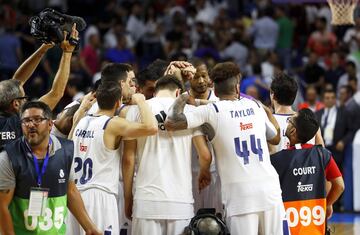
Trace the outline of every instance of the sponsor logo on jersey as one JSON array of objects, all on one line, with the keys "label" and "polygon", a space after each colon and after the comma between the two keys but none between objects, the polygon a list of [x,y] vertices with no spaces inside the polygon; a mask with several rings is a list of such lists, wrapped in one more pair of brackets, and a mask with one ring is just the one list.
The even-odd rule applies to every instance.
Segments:
[{"label": "sponsor logo on jersey", "polygon": [[300,182],[298,182],[297,189],[298,192],[311,192],[313,189],[313,184],[308,184],[302,185],[302,183]]},{"label": "sponsor logo on jersey", "polygon": [[58,183],[61,184],[65,183],[66,181],[66,179],[64,179],[65,174],[63,170],[64,169],[60,169],[59,174],[60,178],[58,179]]},{"label": "sponsor logo on jersey", "polygon": [[293,170],[293,175],[295,176],[302,175],[306,175],[315,174],[316,172],[316,166],[309,166],[311,167],[307,167],[295,168]]},{"label": "sponsor logo on jersey", "polygon": [[240,123],[240,129],[241,131],[251,129],[253,128],[253,124],[251,123],[245,123],[245,124],[241,122]]},{"label": "sponsor logo on jersey", "polygon": [[247,108],[249,109],[241,110],[236,110],[230,111],[231,117],[234,118],[238,118],[254,115],[254,111],[253,108]]},{"label": "sponsor logo on jersey", "polygon": [[82,145],[80,142],[80,152],[86,152],[87,150],[87,146],[86,145]]},{"label": "sponsor logo on jersey", "polygon": [[158,125],[158,129],[163,130],[161,131],[165,131],[164,121],[165,122],[167,116],[165,112],[164,111],[160,111],[160,113],[155,115],[156,120],[157,118]]},{"label": "sponsor logo on jersey", "polygon": [[65,175],[63,169],[60,169],[59,175],[62,179]]},{"label": "sponsor logo on jersey", "polygon": [[5,140],[9,140],[14,139],[16,138],[15,133],[16,132],[0,132],[0,137],[1,137],[0,139]]}]

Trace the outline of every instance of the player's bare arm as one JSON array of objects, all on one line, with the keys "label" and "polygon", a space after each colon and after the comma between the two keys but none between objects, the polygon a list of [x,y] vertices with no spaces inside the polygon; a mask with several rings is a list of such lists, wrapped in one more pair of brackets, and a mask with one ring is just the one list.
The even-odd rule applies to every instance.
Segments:
[{"label": "player's bare arm", "polygon": [[103,234],[103,233],[99,231],[88,215],[86,210],[81,196],[74,182],[70,181],[68,185],[67,198],[67,205],[69,209],[74,216],[82,227],[86,233],[86,235],[99,235]]},{"label": "player's bare arm", "polygon": [[331,184],[331,188],[327,195],[326,199],[327,207],[327,218],[330,218],[332,214],[332,205],[336,202],[343,192],[345,188],[344,182],[342,177],[341,176],[330,180]]},{"label": "player's bare arm", "polygon": [[142,123],[130,122],[123,118],[119,117],[115,117],[109,121],[108,126],[105,131],[105,140],[108,134],[114,137],[120,137],[118,136],[135,138],[145,136],[155,135],[158,131],[157,122],[149,106],[145,101],[145,97],[141,94],[134,94],[132,97],[132,102],[138,106],[141,117]]},{"label": "player's bare arm", "polygon": [[48,50],[49,49],[53,47],[55,45],[52,43],[43,43],[31,56],[24,61],[16,71],[12,79],[16,79],[16,80],[20,81],[21,85],[24,85],[25,83],[31,76],[39,64],[41,60]]},{"label": "player's bare arm", "polygon": [[[67,84],[70,72],[70,65],[72,54],[76,46],[68,41],[66,38],[67,33],[68,32],[64,31],[65,38],[63,42],[61,43],[61,47],[63,51],[62,57],[59,66],[59,68],[56,74],[50,91],[39,99],[45,103],[53,110],[62,97],[64,93],[66,85]],[[78,40],[78,32],[76,29],[76,24],[74,24],[72,29],[71,36],[73,39]]]},{"label": "player's bare arm", "polygon": [[9,205],[13,198],[14,193],[14,189],[3,189],[5,190],[0,190],[0,234],[5,235],[15,235],[12,218],[8,208],[9,208]]},{"label": "player's bare arm", "polygon": [[278,123],[273,115],[271,110],[267,107],[264,104],[263,107],[267,116],[270,121],[274,126],[277,132],[276,136],[269,140],[268,141],[269,144],[275,145],[279,144],[280,140],[280,127]]},{"label": "player's bare arm", "polygon": [[80,120],[84,117],[87,112],[92,106],[96,101],[95,94],[94,92],[91,92],[84,96],[82,100],[79,108],[75,113],[73,117],[73,124],[68,136],[68,139],[72,139],[73,133],[75,128]]},{"label": "player's bare arm", "polygon": [[188,124],[187,121],[186,117],[183,112],[184,112],[184,108],[189,98],[189,94],[182,94],[175,100],[174,104],[170,107],[169,114],[166,119],[165,124],[166,129],[171,131],[187,129]]},{"label": "player's bare arm", "polygon": [[208,186],[211,182],[211,178],[210,167],[212,161],[212,157],[210,151],[206,142],[205,136],[199,135],[201,136],[196,136],[192,138],[192,141],[199,157],[199,166],[200,166],[198,179],[199,191],[203,189]]},{"label": "player's bare arm", "polygon": [[135,158],[136,154],[137,142],[136,140],[124,140],[124,145],[122,163],[123,186],[124,191],[125,215],[127,218],[131,220],[132,216],[133,198],[132,189],[133,185],[133,181],[135,169]]}]

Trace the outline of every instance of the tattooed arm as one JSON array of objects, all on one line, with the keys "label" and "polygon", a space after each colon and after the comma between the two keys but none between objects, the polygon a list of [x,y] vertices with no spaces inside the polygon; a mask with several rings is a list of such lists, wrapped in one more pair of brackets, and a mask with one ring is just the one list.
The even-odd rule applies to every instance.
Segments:
[{"label": "tattooed arm", "polygon": [[175,100],[174,104],[170,107],[169,114],[166,119],[165,124],[166,129],[171,131],[187,129],[188,124],[186,116],[184,114],[184,108],[186,103],[189,98],[189,94],[182,94]]}]

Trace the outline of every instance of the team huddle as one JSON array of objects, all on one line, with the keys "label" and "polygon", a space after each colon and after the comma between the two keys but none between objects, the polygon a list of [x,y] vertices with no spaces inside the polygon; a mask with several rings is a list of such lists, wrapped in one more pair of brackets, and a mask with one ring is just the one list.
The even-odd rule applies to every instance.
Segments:
[{"label": "team huddle", "polygon": [[[6,105],[0,102],[1,112],[2,133],[14,133],[14,138],[2,138],[0,160],[0,231],[2,235],[11,234],[97,234],[172,235],[185,234],[196,212],[202,208],[215,208],[227,225],[215,234],[275,235],[290,234],[325,234],[326,219],[331,216],[332,206],[345,188],[341,174],[330,152],[322,147],[323,143],[316,116],[308,108],[295,112],[291,108],[297,92],[297,85],[294,79],[284,74],[274,76],[271,86],[272,110],[253,98],[240,93],[241,72],[236,64],[229,62],[216,64],[209,73],[205,64],[198,61],[187,62],[175,61],[170,63],[155,61],[136,77],[132,67],[126,64],[108,64],[101,72],[101,79],[93,91],[78,101],[71,103],[53,121],[52,110],[60,99],[52,93],[44,95],[40,100],[27,102],[22,85],[26,76],[16,76],[10,81],[0,82],[0,92],[11,92]],[[63,41],[64,64],[74,48]],[[53,86],[61,90],[66,81],[54,80]],[[60,68],[58,73],[66,77],[66,68]]]}]

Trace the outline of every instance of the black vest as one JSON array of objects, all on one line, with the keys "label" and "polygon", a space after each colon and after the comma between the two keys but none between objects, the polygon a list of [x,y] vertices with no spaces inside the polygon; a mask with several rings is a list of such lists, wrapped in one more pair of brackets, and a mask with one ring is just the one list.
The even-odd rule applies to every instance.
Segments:
[{"label": "black vest", "polygon": [[[271,163],[275,168],[279,175],[283,198],[283,202],[291,201],[306,200],[311,199],[326,198],[325,183],[325,169],[331,158],[331,153],[326,149],[321,146],[314,146],[311,148],[288,150],[283,150],[275,154],[271,155]],[[312,190],[306,190],[309,189],[304,185],[312,185]]]},{"label": "black vest", "polygon": [[3,112],[0,111],[0,147],[5,145],[5,144],[9,143],[23,135],[19,116],[15,114],[10,114]]},{"label": "black vest", "polygon": [[[51,138],[57,138],[61,144],[61,148],[56,151],[55,154],[49,157],[48,164],[45,173],[42,178],[42,182],[41,187],[50,189],[48,197],[56,197],[65,195],[67,192],[67,188],[71,166],[73,158],[74,149],[72,141],[66,139],[55,137]],[[24,136],[22,137],[6,145],[5,144],[5,149],[11,162],[16,178],[16,186],[14,195],[24,199],[28,199],[30,195],[30,187],[38,187],[36,180],[37,176],[32,155],[29,149],[26,145]]]}]

